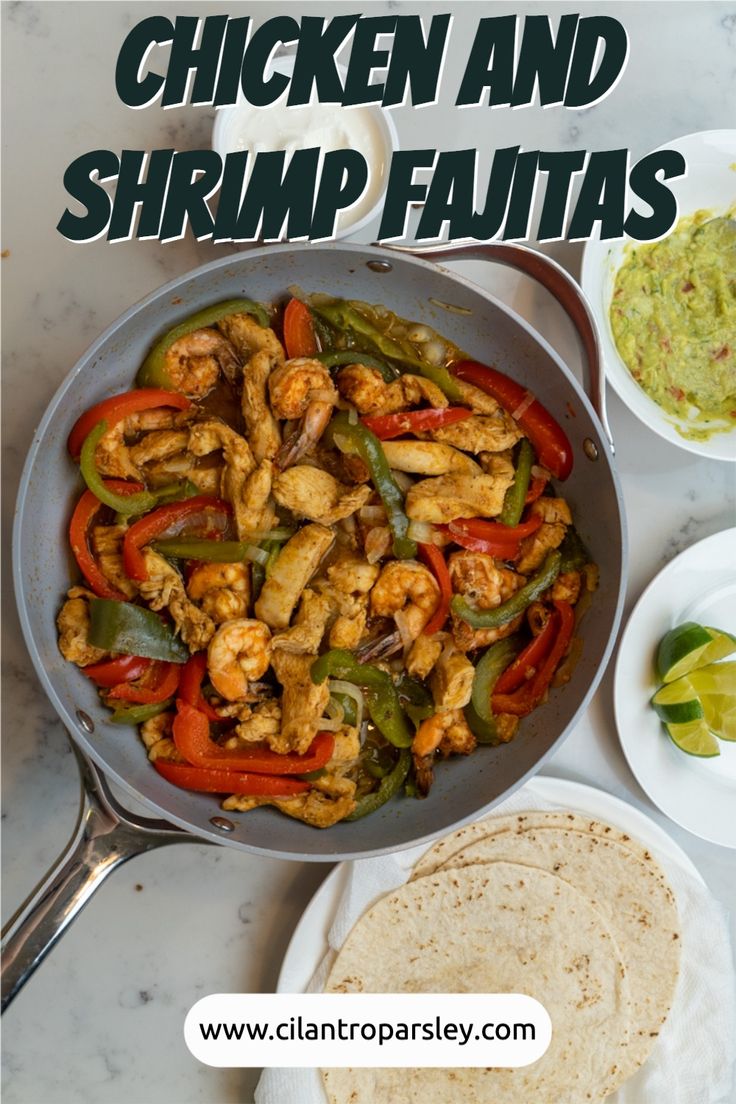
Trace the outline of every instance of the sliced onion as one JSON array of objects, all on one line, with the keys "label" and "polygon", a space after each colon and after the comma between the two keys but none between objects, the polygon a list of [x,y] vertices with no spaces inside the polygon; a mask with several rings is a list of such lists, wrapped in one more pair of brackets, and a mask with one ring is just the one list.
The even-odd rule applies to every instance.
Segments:
[{"label": "sliced onion", "polygon": [[425,360],[434,365],[443,365],[447,358],[447,346],[439,339],[435,339],[426,342],[422,347],[421,353]]},{"label": "sliced onion", "polygon": [[244,554],[245,558],[260,565],[265,567],[269,558],[269,553],[266,551],[254,545],[247,544],[244,549]]},{"label": "sliced onion", "polygon": [[391,548],[391,535],[390,530],[386,527],[374,527],[366,533],[364,541],[364,549],[367,561],[372,564],[381,559]]},{"label": "sliced onion", "polygon": [[251,538],[258,541],[269,540],[282,542],[291,538],[294,534],[296,530],[288,527],[277,527],[272,529],[263,531],[257,531],[250,534]]},{"label": "sliced onion", "polygon": [[322,717],[318,723],[318,731],[337,732],[343,727],[341,720]]},{"label": "sliced onion", "polygon": [[335,719],[341,722],[344,720],[344,710],[340,703],[330,698],[325,709],[325,714],[331,719]]},{"label": "sliced onion", "polygon": [[411,520],[407,530],[407,536],[411,539],[420,543],[430,544],[435,542],[436,533],[433,525],[427,522]]},{"label": "sliced onion", "polygon": [[524,414],[536,399],[535,395],[531,391],[527,390],[524,395],[519,405],[511,414],[512,419],[518,421]]},{"label": "sliced onion", "polygon": [[430,341],[434,336],[432,329],[425,325],[417,323],[410,327],[407,334],[408,338],[413,342],[422,343]]},{"label": "sliced onion", "polygon": [[287,288],[288,293],[294,298],[305,301],[307,297],[305,292],[303,290],[299,285],[289,285]]},{"label": "sliced onion", "polygon": [[550,478],[550,473],[547,469],[537,465],[533,465],[531,469],[531,474],[532,478],[541,478],[549,480]]},{"label": "sliced onion", "polygon": [[396,483],[402,491],[407,492],[414,485],[414,481],[407,473],[393,469],[391,469],[392,475]]},{"label": "sliced onion", "polygon": [[359,419],[357,409],[351,405],[348,409],[348,423],[351,425],[356,425]]},{"label": "sliced onion", "polygon": [[349,682],[342,680],[330,680],[328,684],[331,693],[341,693],[353,699],[356,703],[356,727],[361,728],[365,707],[365,700],[362,692],[360,688]]}]

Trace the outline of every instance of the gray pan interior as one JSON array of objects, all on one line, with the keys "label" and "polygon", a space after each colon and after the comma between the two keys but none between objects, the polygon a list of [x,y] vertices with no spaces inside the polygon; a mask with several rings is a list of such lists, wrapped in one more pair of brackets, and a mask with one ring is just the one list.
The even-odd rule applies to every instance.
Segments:
[{"label": "gray pan interior", "polygon": [[[35,435],[21,482],[14,538],[14,573],[22,626],[37,673],[58,714],[81,749],[115,780],[159,815],[201,837],[274,856],[313,860],[359,857],[398,849],[437,835],[491,807],[533,774],[566,736],[590,700],[606,666],[618,626],[623,598],[625,545],[623,507],[609,447],[587,397],[553,349],[511,310],[466,280],[432,263],[361,246],[333,244],[260,248],[214,262],[168,284],[122,315],[75,365],[53,399]],[[217,797],[184,792],[168,784],[152,768],[135,730],[110,725],[93,685],[58,653],[54,621],[66,589],[77,576],[66,538],[68,519],[81,487],[78,471],[66,453],[65,440],[77,416],[95,401],[128,388],[152,339],[204,305],[240,295],[267,301],[284,299],[290,285],[384,304],[406,318],[427,321],[479,360],[493,364],[528,386],[565,426],[572,442],[576,463],[564,490],[582,536],[600,569],[600,587],[584,623],[584,652],[569,684],[525,721],[514,743],[441,764],[428,800],[397,799],[367,819],[319,831],[266,808],[232,816],[236,828],[225,840],[209,821],[219,811]],[[375,272],[366,262],[385,256],[392,264],[391,272]],[[94,733],[85,733],[76,715],[81,708],[94,720]],[[583,449],[585,437],[597,444],[598,461],[588,461]],[[452,313],[436,302],[464,307],[470,314]]]}]

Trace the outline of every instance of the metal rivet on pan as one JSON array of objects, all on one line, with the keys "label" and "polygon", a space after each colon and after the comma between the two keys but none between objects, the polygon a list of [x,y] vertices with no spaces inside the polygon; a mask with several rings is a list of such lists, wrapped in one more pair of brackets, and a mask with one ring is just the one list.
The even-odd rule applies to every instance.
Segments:
[{"label": "metal rivet on pan", "polygon": [[229,833],[235,831],[235,826],[233,822],[226,818],[218,816],[210,818],[210,823],[221,831]]},{"label": "metal rivet on pan", "polygon": [[384,273],[391,272],[393,268],[392,263],[384,260],[372,260],[365,263],[370,270],[379,273]]},{"label": "metal rivet on pan", "polygon": [[95,728],[94,723],[87,713],[80,709],[77,709],[76,715],[82,729],[89,734],[93,733]]},{"label": "metal rivet on pan", "polygon": [[586,438],[583,443],[583,449],[587,458],[592,461],[597,461],[599,454],[598,449],[596,445],[590,438]]}]

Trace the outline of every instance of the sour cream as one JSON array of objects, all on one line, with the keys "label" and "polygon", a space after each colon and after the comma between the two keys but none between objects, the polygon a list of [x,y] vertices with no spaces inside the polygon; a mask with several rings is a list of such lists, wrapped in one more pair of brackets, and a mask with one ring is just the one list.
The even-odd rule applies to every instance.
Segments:
[{"label": "sour cream", "polygon": [[[386,188],[391,156],[397,145],[396,134],[392,119],[378,106],[343,107],[339,105],[314,103],[302,106],[288,107],[284,100],[265,107],[255,107],[244,100],[218,111],[213,134],[213,147],[223,158],[229,153],[248,151],[250,163],[257,153],[285,150],[288,158],[296,150],[319,146],[324,154],[333,150],[354,149],[361,153],[368,167],[368,180],[362,195],[352,206],[339,213],[336,228],[336,236],[345,236],[364,225],[377,214]],[[275,64],[279,68],[291,59],[283,58]]]}]

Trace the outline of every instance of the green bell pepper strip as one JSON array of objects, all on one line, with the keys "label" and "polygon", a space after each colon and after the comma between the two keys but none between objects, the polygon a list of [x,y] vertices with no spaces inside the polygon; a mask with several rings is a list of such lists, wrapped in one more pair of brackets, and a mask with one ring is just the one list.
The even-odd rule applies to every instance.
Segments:
[{"label": "green bell pepper strip", "polygon": [[[186,479],[182,481],[171,483],[161,487],[150,489],[149,493],[155,497],[157,505],[162,505],[177,501],[181,501],[199,494],[200,490],[192,481]],[[115,524],[127,524],[132,521],[132,517],[118,513],[115,517]]]},{"label": "green bell pepper strip", "polygon": [[383,379],[387,382],[391,382],[400,376],[398,371],[379,359],[368,354],[355,350],[338,351],[318,353],[313,357],[327,367],[332,367],[349,364],[359,364],[375,369],[381,373]]},{"label": "green bell pepper strip", "polygon": [[236,541],[221,541],[201,539],[168,538],[152,542],[151,547],[156,551],[168,557],[179,559],[221,563],[233,563],[242,562],[246,557],[246,550],[250,547],[247,543]]},{"label": "green bell pepper strip", "polygon": [[497,736],[496,726],[491,706],[491,697],[496,681],[513,660],[518,651],[517,643],[514,637],[509,637],[495,643],[487,649],[476,666],[472,690],[471,699],[464,711],[465,718],[479,744],[496,744],[500,742]]},{"label": "green bell pepper strip", "polygon": [[560,567],[560,573],[581,569],[585,564],[590,562],[590,557],[576,529],[571,525],[567,530],[560,548],[562,559]]},{"label": "green bell pepper strip", "polygon": [[170,698],[162,702],[132,706],[128,708],[116,709],[108,719],[110,723],[125,725],[135,725],[140,724],[174,707],[174,698]]},{"label": "green bell pepper strip", "polygon": [[361,423],[351,424],[347,412],[341,412],[332,419],[328,428],[329,440],[342,439],[357,452],[368,468],[375,488],[381,498],[387,514],[388,524],[393,535],[393,553],[398,559],[414,558],[417,554],[417,544],[407,536],[409,520],[405,512],[403,494],[395,481],[381,444],[377,437]]},{"label": "green bell pepper strip", "polygon": [[396,688],[402,707],[412,722],[418,727],[422,721],[433,715],[436,710],[430,692],[417,680],[403,671],[396,684]]},{"label": "green bell pepper strip", "polygon": [[157,498],[151,492],[142,491],[129,495],[118,494],[107,487],[96,466],[95,456],[97,447],[108,428],[107,423],[103,420],[94,427],[85,439],[80,456],[80,470],[88,488],[100,501],[122,515],[141,514],[147,513],[157,505]]},{"label": "green bell pepper strip", "polygon": [[357,705],[355,700],[347,694],[336,691],[331,691],[331,698],[339,705],[343,712],[343,724],[350,726],[355,726],[357,719]]},{"label": "green bell pepper strip", "polygon": [[451,609],[459,617],[474,628],[495,628],[503,626],[524,612],[532,602],[551,586],[560,572],[562,556],[559,550],[549,552],[539,571],[523,586],[514,593],[507,601],[496,607],[489,609],[473,609],[464,597],[457,595],[451,600]]},{"label": "green bell pepper strip", "polygon": [[189,657],[189,651],[186,646],[161,619],[156,613],[131,603],[108,599],[90,598],[90,627],[87,641],[94,646],[110,652],[128,654],[178,663],[184,663]]},{"label": "green bell pepper strip", "polygon": [[353,821],[374,812],[397,794],[400,790],[409,772],[411,764],[411,755],[408,748],[402,748],[396,763],[391,772],[382,779],[377,789],[361,798],[357,801],[355,809],[344,820]]},{"label": "green bell pepper strip", "polygon": [[261,304],[249,299],[234,299],[212,305],[192,315],[166,333],[151,347],[136,376],[138,387],[156,387],[174,391],[178,390],[168,373],[165,366],[166,354],[173,344],[183,337],[199,329],[212,326],[228,315],[244,313],[252,315],[262,328],[268,327],[270,319],[267,311]]},{"label": "green bell pepper strip", "polygon": [[398,692],[389,674],[377,667],[357,661],[352,653],[343,649],[332,649],[316,659],[311,668],[311,679],[317,685],[332,677],[351,682],[363,689],[367,708],[373,723],[389,743],[396,747],[410,747],[414,737],[401,706]]},{"label": "green bell pepper strip", "polygon": [[462,397],[458,384],[447,368],[431,364],[415,356],[411,349],[385,334],[350,302],[346,300],[336,299],[329,303],[316,305],[310,301],[311,310],[323,318],[339,333],[345,333],[354,340],[368,344],[380,355],[396,362],[407,368],[413,369],[436,384],[450,400],[460,401]]},{"label": "green bell pepper strip", "polygon": [[515,473],[513,482],[506,492],[502,510],[497,520],[502,524],[513,527],[519,524],[525,505],[525,501],[531,477],[531,470],[535,457],[529,438],[523,437],[520,443]]}]

